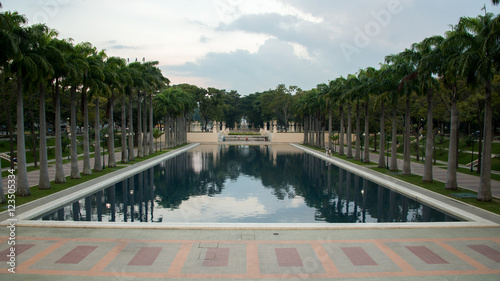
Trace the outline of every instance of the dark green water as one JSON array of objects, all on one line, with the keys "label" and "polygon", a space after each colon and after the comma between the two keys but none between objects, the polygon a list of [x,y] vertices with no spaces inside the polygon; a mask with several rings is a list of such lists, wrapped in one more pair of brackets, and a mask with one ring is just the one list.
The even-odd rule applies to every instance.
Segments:
[{"label": "dark green water", "polygon": [[50,212],[38,219],[47,220],[151,222],[246,223],[354,223],[377,222],[433,222],[456,221],[456,219],[436,210],[339,168],[288,145],[258,146],[232,146],[200,145],[200,146],[96,193],[66,206]]}]

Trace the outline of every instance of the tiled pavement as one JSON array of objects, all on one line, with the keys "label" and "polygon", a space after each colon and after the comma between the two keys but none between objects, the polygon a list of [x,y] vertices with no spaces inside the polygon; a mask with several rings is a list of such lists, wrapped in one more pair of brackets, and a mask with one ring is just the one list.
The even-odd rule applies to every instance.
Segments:
[{"label": "tiled pavement", "polygon": [[83,229],[25,228],[19,230],[20,237],[16,237],[16,274],[8,273],[7,255],[9,251],[5,236],[0,237],[0,280],[71,280],[85,276],[93,280],[138,279],[149,279],[160,278],[204,280],[211,279],[239,280],[254,279],[307,279],[328,280],[345,279],[388,280],[410,280],[417,277],[435,280],[500,280],[500,228],[467,229],[409,229],[319,230],[149,230],[145,234],[143,230]]}]

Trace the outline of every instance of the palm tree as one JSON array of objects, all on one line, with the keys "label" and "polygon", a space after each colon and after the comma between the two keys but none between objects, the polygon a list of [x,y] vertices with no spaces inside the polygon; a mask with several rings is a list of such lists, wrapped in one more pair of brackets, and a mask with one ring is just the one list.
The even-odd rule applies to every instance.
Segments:
[{"label": "palm tree", "polygon": [[397,131],[398,127],[397,112],[399,99],[399,95],[398,86],[400,82],[400,76],[398,73],[394,64],[390,63],[391,59],[390,57],[386,57],[386,62],[389,64],[385,64],[381,71],[381,75],[384,77],[382,81],[384,90],[386,91],[387,98],[388,98],[391,104],[392,110],[392,133],[391,144],[391,157],[389,167],[389,171],[398,171],[397,154]]},{"label": "palm tree", "polygon": [[393,84],[390,80],[390,75],[388,75],[387,70],[389,66],[387,64],[383,64],[378,72],[377,77],[377,85],[373,85],[378,91],[378,95],[375,100],[376,104],[380,103],[380,111],[381,115],[380,118],[379,155],[378,164],[378,168],[386,168],[386,162],[384,153],[385,149],[385,142],[386,138],[385,129],[385,103],[388,98],[389,94],[388,93],[395,88]]},{"label": "palm tree", "polygon": [[70,88],[70,104],[71,118],[70,122],[71,154],[71,166],[70,179],[77,179],[81,178],[78,162],[77,148],[76,127],[77,118],[76,109],[77,89],[81,87],[83,80],[84,72],[88,65],[86,61],[72,44],[67,44],[66,47],[67,58],[66,59],[67,83]]},{"label": "palm tree", "polygon": [[151,78],[150,83],[150,93],[148,98],[149,110],[149,152],[150,154],[154,153],[153,148],[153,134],[152,136],[153,128],[153,97],[154,93],[162,89],[171,82],[161,74],[161,70],[156,66],[160,63],[157,61],[152,61],[146,63],[148,73]]},{"label": "palm tree", "polygon": [[500,16],[495,16],[491,13],[485,13],[485,15],[476,18],[462,17],[453,31],[448,33],[449,37],[447,39],[450,44],[457,45],[465,51],[460,53],[452,60],[451,64],[457,67],[460,75],[466,78],[467,84],[475,88],[483,86],[485,90],[485,97],[483,143],[481,165],[480,184],[477,196],[477,200],[482,201],[492,201],[491,186],[491,163],[492,141],[492,109],[491,105],[492,83],[495,72],[495,67],[498,67],[500,52],[498,45],[500,37]]},{"label": "palm tree", "polygon": [[330,87],[333,86],[332,80],[328,85],[326,84],[322,84],[318,85],[318,87],[320,91],[320,95],[324,102],[324,105],[326,110],[328,114],[328,148],[332,150],[333,144],[332,123],[332,112],[336,97],[335,97],[333,89]]},{"label": "palm tree", "polygon": [[[127,83],[126,78],[122,75],[121,69],[125,68],[126,64],[125,60],[121,58],[117,57],[111,57],[106,60],[104,70],[105,78],[105,82],[108,86],[109,90],[107,92],[107,106],[106,111],[108,127],[108,132],[107,145],[109,153],[108,154],[108,167],[116,167],[116,163],[114,149],[114,121],[113,117],[114,109],[114,104],[116,96],[121,94],[124,89],[124,84]],[[123,135],[122,138],[123,141]]]},{"label": "palm tree", "polygon": [[[127,144],[127,122],[126,115],[127,117],[126,104],[126,99],[127,95],[131,95],[131,92],[133,84],[133,70],[125,64],[126,65],[119,70],[121,76],[123,80],[123,87],[121,95],[121,137],[122,153],[121,162],[126,164],[129,160],[129,150]],[[130,103],[129,108],[131,111],[132,107],[132,103]],[[132,155],[133,153],[133,140],[132,142]],[[132,132],[131,129],[130,127],[130,132]]]},{"label": "palm tree", "polygon": [[[359,98],[364,99],[364,109],[365,121],[364,136],[365,134],[364,143],[365,148],[363,158],[364,163],[370,163],[369,150],[369,108],[368,106],[370,102],[370,94],[373,90],[376,84],[376,78],[377,74],[375,68],[369,67],[359,72],[358,77],[360,85],[356,87],[359,95]],[[356,122],[359,123],[359,121]]]},{"label": "palm tree", "polygon": [[[388,62],[392,63],[395,68],[397,74],[400,78],[400,83],[398,87],[398,91],[403,93],[405,97],[405,122],[404,143],[403,166],[402,175],[411,175],[410,154],[410,128],[411,124],[410,115],[410,104],[411,96],[416,90],[416,85],[411,78],[415,74],[416,62],[413,52],[408,49],[398,54],[387,56],[386,59]],[[394,151],[390,152],[394,154]]]},{"label": "palm tree", "polygon": [[[133,83],[127,89],[127,94],[129,98],[129,150],[128,152],[130,161],[135,161],[134,138],[135,132],[133,124],[133,109],[132,107],[135,102],[140,105],[140,91],[144,86],[144,81],[142,78],[143,69],[142,68],[142,64],[138,62],[133,62],[127,66],[129,70]],[[140,118],[141,114],[138,112],[138,131],[137,129],[138,147],[137,156],[142,157],[141,149],[142,145],[142,140],[140,136],[141,131],[140,124]],[[140,112],[140,106],[136,109]],[[135,100],[137,97],[137,101]]]},{"label": "palm tree", "polygon": [[82,174],[87,175],[93,174],[92,173],[90,162],[90,149],[89,128],[90,128],[88,116],[88,107],[89,93],[91,94],[96,91],[100,84],[104,79],[104,75],[102,71],[102,61],[99,56],[96,48],[86,41],[75,46],[76,52],[86,61],[83,77],[83,81],[81,93],[81,99],[83,118],[83,154],[84,154]]},{"label": "palm tree", "polygon": [[344,112],[343,105],[346,99],[345,98],[344,93],[346,89],[346,79],[342,77],[340,77],[334,80],[332,88],[335,96],[339,106],[340,123],[339,132],[339,155],[344,155]]},{"label": "palm tree", "polygon": [[175,120],[175,125],[176,129],[172,130],[173,136],[169,137],[170,141],[166,141],[166,147],[178,146],[182,142],[186,141],[185,121],[184,118],[179,118],[194,109],[195,104],[193,96],[185,92],[179,88],[168,87],[157,94],[154,98],[154,103],[155,111],[159,112],[165,116],[165,133],[169,135],[168,129],[171,125],[169,120]]},{"label": "palm tree", "polygon": [[[95,149],[94,154],[94,171],[102,171],[103,168],[103,164],[101,160],[101,154],[100,137],[101,133],[100,112],[99,105],[100,107],[100,96],[108,94],[109,88],[103,81],[99,81],[96,86],[92,90],[90,94],[90,98],[93,99],[95,107],[95,123],[94,128],[95,138],[94,145]],[[104,60],[106,57],[105,51],[100,51],[95,57],[95,61],[100,67],[105,79],[104,70]]]},{"label": "palm tree", "polygon": [[54,126],[55,138],[55,183],[65,183],[66,179],[63,166],[62,151],[61,128],[60,103],[60,92],[62,88],[61,84],[68,75],[68,71],[67,60],[69,55],[70,45],[68,41],[57,39],[51,40],[51,42],[55,48],[59,49],[63,54],[63,60],[53,65],[55,74],[54,76],[53,93],[53,98],[55,114]]},{"label": "palm tree", "polygon": [[[344,100],[347,102],[348,106],[348,113],[347,146],[347,153],[346,157],[349,158],[353,158],[352,149],[352,120],[351,116],[352,106],[352,102],[355,97],[356,92],[353,91],[353,88],[357,86],[359,81],[358,80],[356,76],[351,74],[347,78],[346,82],[346,86],[344,94]],[[357,142],[359,138],[358,135],[359,131],[358,129],[356,136]]]},{"label": "palm tree", "polygon": [[414,44],[412,48],[419,57],[418,70],[417,68],[418,76],[419,89],[421,93],[426,93],[427,97],[427,114],[425,159],[423,181],[426,182],[432,182],[433,180],[432,164],[434,143],[433,114],[433,104],[432,100],[434,89],[440,86],[439,84],[433,75],[441,73],[441,67],[443,64],[442,48],[440,47],[445,39],[439,35],[424,39],[420,44]]},{"label": "palm tree", "polygon": [[57,36],[57,32],[41,24],[33,27],[33,28],[38,30],[37,35],[38,33],[37,39],[39,46],[38,51],[41,56],[46,58],[50,64],[50,68],[45,69],[49,71],[37,70],[38,77],[39,99],[39,150],[40,168],[38,189],[50,189],[51,185],[48,170],[47,146],[46,135],[47,130],[45,108],[45,86],[48,85],[53,78],[54,74],[54,70],[52,64],[57,63],[63,60],[61,52],[50,43],[51,40]]},{"label": "palm tree", "polygon": [[446,38],[442,45],[444,55],[442,69],[443,77],[442,79],[444,84],[450,91],[450,137],[448,153],[448,160],[447,175],[445,185],[445,189],[454,190],[458,189],[457,179],[458,157],[458,105],[457,105],[459,97],[458,86],[458,81],[460,77],[459,63],[458,59],[464,50],[464,46],[458,44],[459,38],[467,33],[466,31],[453,30],[446,33]]},{"label": "palm tree", "polygon": [[30,195],[29,183],[27,175],[26,158],[24,130],[23,86],[23,80],[27,75],[36,73],[38,64],[41,67],[47,66],[46,61],[35,52],[31,43],[32,35],[27,28],[22,26],[26,23],[26,19],[16,13],[6,12],[2,14],[2,34],[10,33],[12,34],[9,38],[10,44],[1,43],[7,48],[3,50],[2,60],[1,63],[6,67],[3,67],[15,76],[17,85],[16,90],[17,107],[16,111],[17,117],[17,158],[18,170],[16,188],[16,194],[19,196],[26,196]]}]

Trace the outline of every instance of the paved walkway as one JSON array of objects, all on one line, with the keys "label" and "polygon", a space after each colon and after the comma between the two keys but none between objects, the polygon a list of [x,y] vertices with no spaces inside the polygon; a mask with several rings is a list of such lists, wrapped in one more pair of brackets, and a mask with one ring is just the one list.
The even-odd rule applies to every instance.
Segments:
[{"label": "paved walkway", "polygon": [[22,228],[18,230],[15,275],[8,272],[7,256],[9,252],[6,236],[0,238],[0,280],[117,280],[171,279],[198,280],[252,280],[259,279],[272,280],[295,279],[338,280],[343,278],[361,280],[457,280],[500,280],[500,233],[498,228],[470,229],[413,229],[320,230],[147,230],[85,229],[83,234],[82,229]]}]

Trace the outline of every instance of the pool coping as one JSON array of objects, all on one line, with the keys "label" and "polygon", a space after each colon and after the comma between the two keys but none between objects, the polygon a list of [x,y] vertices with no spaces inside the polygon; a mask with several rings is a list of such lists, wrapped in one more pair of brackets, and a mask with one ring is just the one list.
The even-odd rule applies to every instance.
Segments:
[{"label": "pool coping", "polygon": [[[46,227],[77,228],[111,228],[122,229],[133,228],[156,229],[283,229],[291,230],[304,229],[369,229],[392,228],[453,228],[476,227],[500,227],[500,216],[435,193],[425,194],[425,189],[419,187],[338,158],[329,157],[322,153],[300,145],[294,144],[290,145],[305,152],[332,163],[341,168],[396,191],[416,201],[425,203],[435,208],[465,220],[458,222],[412,223],[365,223],[361,224],[343,223],[165,223],[97,222],[49,221],[39,221],[29,220],[47,212],[49,203],[52,209],[71,203],[77,198],[83,197],[126,177],[145,170],[195,147],[201,143],[194,143],[148,160],[133,165],[107,175],[105,181],[100,178],[69,188],[70,194],[62,196],[58,193],[53,194],[54,200],[18,214],[15,218],[2,221],[0,225],[8,225],[14,220],[17,226]],[[494,221],[484,217],[492,217]],[[37,203],[37,199],[30,203]],[[461,209],[456,204],[461,204]]]}]

